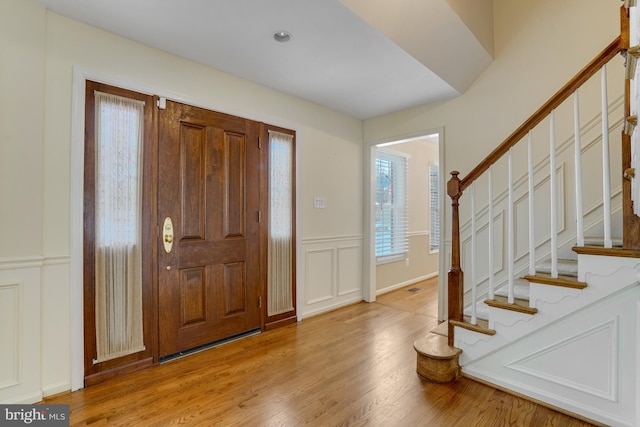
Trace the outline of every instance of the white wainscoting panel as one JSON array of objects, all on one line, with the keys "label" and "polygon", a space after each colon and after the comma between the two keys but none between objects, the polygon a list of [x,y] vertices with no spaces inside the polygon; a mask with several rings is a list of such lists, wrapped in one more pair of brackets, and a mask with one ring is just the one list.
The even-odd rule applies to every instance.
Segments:
[{"label": "white wainscoting panel", "polygon": [[342,296],[350,294],[358,294],[362,295],[362,291],[361,268],[357,268],[362,265],[362,248],[359,244],[355,246],[349,246],[339,247],[337,250],[338,272],[338,296]]},{"label": "white wainscoting panel", "polygon": [[0,343],[3,343],[0,347],[0,379],[0,390],[20,384],[20,361],[21,353],[20,348],[21,324],[20,320],[21,316],[22,298],[21,299],[22,283],[10,283],[4,284],[0,283]]},{"label": "white wainscoting panel", "polygon": [[303,239],[302,243],[304,256],[301,275],[303,282],[299,289],[301,293],[301,317],[306,317],[334,309],[355,302],[362,300],[362,254],[363,236],[346,236],[317,239]]},{"label": "white wainscoting panel", "polygon": [[335,295],[334,290],[335,286],[334,279],[334,250],[330,248],[328,249],[305,250],[305,257],[305,305],[311,305],[332,299]]},{"label": "white wainscoting panel", "polygon": [[[480,292],[485,292],[488,285],[489,273],[489,232],[488,215],[484,215],[481,219],[477,229],[476,243],[477,249],[477,284],[480,285]],[[503,244],[506,240],[506,229],[504,210],[496,210],[494,212],[493,226],[494,242],[493,255],[494,253],[494,275],[498,275],[505,271],[505,263],[506,259],[503,255]],[[471,255],[472,251],[471,242],[471,234],[469,228],[468,233],[463,234],[461,245],[461,267],[464,272],[468,272],[464,276],[465,290],[471,289]]]},{"label": "white wainscoting panel", "polygon": [[71,386],[70,381],[70,296],[69,256],[45,257],[42,278],[42,308],[41,312],[42,320],[42,390],[44,397],[70,390]]},{"label": "white wainscoting panel", "polygon": [[0,259],[0,403],[33,403],[42,400],[41,381],[41,271],[43,262],[41,257]]}]

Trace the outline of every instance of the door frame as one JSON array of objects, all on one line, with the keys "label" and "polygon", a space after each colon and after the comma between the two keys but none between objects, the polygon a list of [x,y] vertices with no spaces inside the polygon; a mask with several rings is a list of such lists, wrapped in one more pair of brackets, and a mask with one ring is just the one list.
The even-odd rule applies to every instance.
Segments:
[{"label": "door frame", "polygon": [[[295,131],[298,144],[296,148],[296,174],[298,174],[301,155],[301,140],[303,133],[296,125],[269,117],[265,117],[246,111],[171,91],[125,78],[106,74],[80,67],[73,66],[72,93],[70,164],[70,253],[69,276],[70,308],[69,321],[71,391],[84,388],[84,333],[83,300],[83,234],[84,162],[85,90],[86,81],[89,80],[114,86],[129,90],[160,97],[202,108],[237,116],[251,120],[268,123]],[[300,240],[301,220],[296,216],[296,292],[299,308],[302,296],[300,272],[302,270],[298,264],[302,258],[300,253],[302,246]],[[300,213],[300,185],[295,188],[296,196],[296,211]],[[298,309],[298,320],[301,320],[301,313]],[[296,175],[297,183],[301,182]]]},{"label": "door frame", "polygon": [[447,290],[446,272],[448,255],[445,234],[447,225],[445,211],[446,179],[444,171],[445,160],[444,139],[444,128],[440,127],[382,139],[373,141],[365,141],[363,148],[364,204],[364,227],[365,233],[363,265],[363,299],[368,302],[374,302],[377,296],[376,277],[375,234],[375,197],[376,191],[375,166],[376,146],[380,144],[416,139],[429,135],[438,134],[439,142],[438,146],[440,189],[440,232],[438,270],[438,320],[445,320],[445,309],[447,302]]}]

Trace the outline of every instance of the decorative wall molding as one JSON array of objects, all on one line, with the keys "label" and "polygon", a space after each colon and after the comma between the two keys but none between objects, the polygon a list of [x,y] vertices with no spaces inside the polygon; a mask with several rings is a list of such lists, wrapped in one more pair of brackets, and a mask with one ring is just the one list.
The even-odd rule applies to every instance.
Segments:
[{"label": "decorative wall molding", "polygon": [[44,264],[44,258],[41,256],[27,256],[23,257],[14,257],[0,258],[0,270],[15,270],[35,268],[41,268]]},{"label": "decorative wall molding", "polygon": [[21,361],[22,311],[23,298],[22,293],[23,284],[19,282],[17,283],[0,283],[0,342],[2,342],[0,349],[0,390],[17,385],[21,384]]},{"label": "decorative wall molding", "polygon": [[362,294],[362,283],[360,270],[351,267],[362,265],[362,245],[354,245],[352,246],[342,246],[337,248],[337,267],[338,271],[337,294],[339,296],[358,293]]},{"label": "decorative wall molding", "polygon": [[[502,247],[506,235],[505,231],[504,210],[500,209],[494,213],[494,231],[499,234],[496,239],[494,235],[495,248],[500,256],[494,257],[494,275],[497,275],[504,271],[504,259]],[[462,270],[468,273],[464,277],[466,281],[471,279],[470,258],[465,256],[466,253],[471,251],[471,234],[469,229],[468,235],[464,237],[461,243],[462,265]],[[483,233],[488,233],[489,226],[488,221],[482,222],[476,231],[478,237]],[[487,264],[487,272],[478,276],[477,280],[478,284],[485,282],[490,278]],[[488,235],[487,240],[488,243]]]},{"label": "decorative wall molding", "polygon": [[0,270],[15,270],[35,268],[40,268],[46,265],[62,265],[70,263],[70,258],[68,255],[54,256],[45,256],[34,255],[36,256],[10,257],[0,258]]},{"label": "decorative wall molding", "polygon": [[[601,117],[597,116],[581,127],[581,134],[583,137],[589,132],[599,130]],[[581,152],[583,155],[589,150],[602,140],[602,135],[598,132],[594,137],[590,138],[588,142],[582,141]],[[548,153],[545,157],[535,163],[533,170],[535,176],[543,172],[548,169],[549,159]],[[574,139],[573,134],[556,147],[556,155],[559,157],[561,153],[573,146]],[[514,189],[527,185],[528,173],[524,173],[514,179],[513,185]],[[508,199],[508,188],[506,188],[498,193],[494,193],[494,206]],[[621,96],[609,104],[610,111],[623,106],[623,96]],[[622,126],[623,119],[621,118],[614,122],[610,122],[609,133]],[[476,210],[478,217],[485,215],[488,210],[488,203]],[[462,222],[460,226],[461,234],[465,229],[470,228],[471,219],[470,218]]]},{"label": "decorative wall molding", "polygon": [[[619,330],[619,316],[614,316],[612,319],[589,329],[576,334],[563,337],[558,341],[506,364],[506,367],[559,385],[614,402],[618,399],[618,380],[619,372],[618,368]],[[584,375],[584,372],[572,372],[564,367],[558,368],[557,360],[571,360],[580,358],[576,363],[585,364],[591,367],[589,375]]]},{"label": "decorative wall molding", "polygon": [[564,299],[562,305],[541,303],[538,314],[527,321],[518,322],[509,327],[495,326],[496,334],[490,338],[473,332],[468,336],[456,327],[456,346],[464,350],[463,372],[467,375],[610,426],[637,426],[637,404],[640,391],[637,387],[637,369],[640,358],[640,266],[631,267],[636,260],[589,256],[585,261],[586,269],[607,275],[587,273],[588,286],[573,298]]},{"label": "decorative wall molding", "polygon": [[0,272],[0,403],[34,403],[42,399],[42,296],[43,258],[37,256],[3,259],[3,267]]},{"label": "decorative wall molding", "polygon": [[334,262],[334,255],[335,251],[332,247],[326,249],[306,250],[305,253],[305,299],[305,305],[312,305],[321,302],[333,299],[336,295],[335,290],[334,275],[333,273],[335,269]]},{"label": "decorative wall molding", "polygon": [[303,245],[328,243],[357,240],[361,241],[365,240],[363,235],[346,235],[344,236],[333,236],[325,237],[305,238],[301,240]]},{"label": "decorative wall molding", "polygon": [[312,239],[303,239],[302,244],[303,262],[301,266],[301,275],[303,281],[299,298],[300,316],[302,318],[328,311],[354,302],[361,301],[363,296],[362,279],[363,236],[358,235]]},{"label": "decorative wall molding", "polygon": [[45,256],[44,259],[43,263],[45,266],[52,265],[65,265],[70,264],[70,256],[66,255],[62,255],[58,256]]}]

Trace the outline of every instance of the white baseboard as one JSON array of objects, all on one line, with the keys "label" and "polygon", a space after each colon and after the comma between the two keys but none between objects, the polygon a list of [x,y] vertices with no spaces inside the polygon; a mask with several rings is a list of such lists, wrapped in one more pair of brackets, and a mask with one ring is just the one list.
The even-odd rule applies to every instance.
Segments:
[{"label": "white baseboard", "polygon": [[28,394],[25,394],[14,398],[2,403],[9,404],[32,404],[37,403],[42,401],[43,397],[42,393],[32,393]]},{"label": "white baseboard", "polygon": [[345,299],[338,303],[328,305],[318,308],[304,312],[300,317],[299,315],[299,320],[326,313],[349,305],[363,301],[362,296],[358,294],[358,297],[349,299]]},{"label": "white baseboard", "polygon": [[401,288],[423,281],[435,277],[439,275],[438,271],[437,271],[423,276],[411,279],[410,280],[393,285],[387,287],[376,291],[376,296],[381,295]]},{"label": "white baseboard", "polygon": [[42,388],[42,395],[45,397],[51,396],[57,394],[71,390],[71,386],[69,382],[63,382],[65,383],[61,383],[47,386]]}]

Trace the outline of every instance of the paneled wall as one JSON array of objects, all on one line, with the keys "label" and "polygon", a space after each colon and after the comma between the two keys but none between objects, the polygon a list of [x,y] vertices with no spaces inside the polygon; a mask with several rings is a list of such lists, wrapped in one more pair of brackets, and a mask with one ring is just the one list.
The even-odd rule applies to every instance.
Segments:
[{"label": "paneled wall", "polygon": [[41,303],[40,288],[43,260],[37,257],[25,258],[0,259],[0,343],[0,395],[0,401],[11,403],[16,403],[36,401],[41,398],[40,388],[41,380],[40,357],[41,345],[40,341],[41,327],[40,305]]},{"label": "paneled wall", "polygon": [[[557,221],[559,258],[577,259],[571,248],[576,244],[576,229],[574,139],[568,128],[572,125],[572,117],[564,117],[564,121],[557,129],[556,149]],[[603,236],[602,163],[602,137],[600,115],[593,115],[587,120],[583,119],[581,130],[583,173],[583,203],[585,236]],[[533,135],[534,151],[534,221],[536,260],[543,260],[550,255],[550,186],[548,126],[545,122]],[[515,277],[526,274],[529,264],[529,211],[526,140],[514,149],[514,184],[513,188]],[[507,260],[508,234],[507,227],[508,191],[505,174],[506,158],[494,165],[493,193],[494,201],[494,249],[494,273],[496,277],[496,287],[507,282]],[[619,141],[622,128],[622,97],[618,96],[610,103],[610,146],[612,194],[612,236],[621,237],[622,228],[621,205],[621,144],[613,142]],[[487,291],[489,272],[488,267],[489,241],[487,185],[487,177],[483,176],[476,183],[477,199],[481,201],[476,204],[476,257],[477,281],[480,287],[479,296]],[[471,234],[470,205],[471,189],[467,189],[460,200],[462,215],[461,236],[462,268],[464,272],[465,288],[469,293],[471,285]]]},{"label": "paneled wall", "polygon": [[302,263],[298,263],[302,270],[298,276],[302,281],[302,286],[299,286],[300,292],[298,305],[301,317],[306,317],[324,312],[353,302],[362,301],[362,256],[363,236],[342,236],[331,238],[304,239],[302,243]]}]

